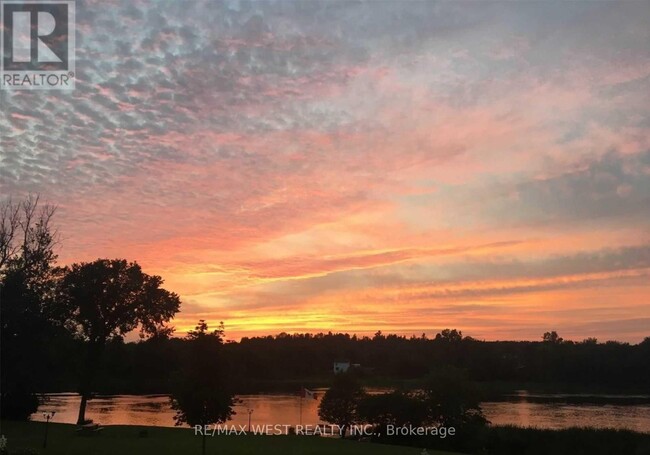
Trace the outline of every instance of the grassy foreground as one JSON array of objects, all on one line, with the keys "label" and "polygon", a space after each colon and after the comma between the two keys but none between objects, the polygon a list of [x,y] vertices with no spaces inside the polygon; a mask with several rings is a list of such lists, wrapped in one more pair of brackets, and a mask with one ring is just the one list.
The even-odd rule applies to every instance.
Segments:
[{"label": "grassy foreground", "polygon": [[561,430],[547,430],[509,426],[497,426],[488,429],[482,443],[485,453],[504,455],[650,455],[650,434],[624,430],[580,428],[569,428]]},{"label": "grassy foreground", "polygon": [[[49,423],[47,449],[42,448],[45,431],[45,424],[40,422],[22,422],[2,421],[0,425],[0,433],[7,438],[8,454],[89,455],[137,454],[142,455],[201,455],[201,436],[195,436],[192,429],[133,426],[107,426],[100,434],[89,436],[75,435],[75,425]],[[326,455],[330,454],[343,455],[420,455],[422,448],[401,447],[320,437],[300,436],[231,436],[222,435],[208,438],[206,454],[249,455]],[[449,452],[440,452],[429,450],[430,455],[442,455]],[[146,429],[146,437],[140,435]]]}]

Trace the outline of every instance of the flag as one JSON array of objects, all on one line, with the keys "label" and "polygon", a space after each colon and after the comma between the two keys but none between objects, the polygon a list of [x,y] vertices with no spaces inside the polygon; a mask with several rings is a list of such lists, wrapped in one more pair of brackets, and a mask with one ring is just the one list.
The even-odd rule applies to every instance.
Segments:
[{"label": "flag", "polygon": [[317,398],[317,393],[313,391],[303,388],[301,389],[301,395],[299,395],[303,398],[310,398],[316,400]]}]

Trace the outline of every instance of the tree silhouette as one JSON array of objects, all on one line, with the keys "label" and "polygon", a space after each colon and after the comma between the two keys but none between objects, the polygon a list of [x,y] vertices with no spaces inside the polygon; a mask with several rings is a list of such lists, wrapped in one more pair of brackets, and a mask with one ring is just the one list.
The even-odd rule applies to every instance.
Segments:
[{"label": "tree silhouette", "polygon": [[190,345],[186,358],[181,370],[175,379],[172,394],[172,408],[177,411],[174,419],[176,425],[200,426],[202,433],[202,453],[205,454],[206,435],[205,430],[206,426],[226,422],[234,413],[234,396],[231,390],[222,356],[223,337],[224,329],[222,324],[217,329],[210,332],[207,323],[201,319],[195,329],[189,332],[186,338]]},{"label": "tree silhouette", "polygon": [[51,222],[56,210],[54,206],[40,204],[40,197],[30,195],[18,203],[10,199],[0,203],[0,277],[4,276],[8,270],[17,268],[28,272],[34,278],[43,276],[50,270],[56,259],[54,250],[57,240],[57,233]]},{"label": "tree silhouette", "polygon": [[449,342],[458,342],[462,341],[462,331],[458,331],[455,329],[445,329],[436,335],[435,340]]},{"label": "tree silhouette", "polygon": [[554,344],[560,344],[564,341],[562,337],[560,337],[556,331],[552,331],[550,332],[545,332],[542,337],[542,338],[545,343]]},{"label": "tree silhouette", "polygon": [[427,410],[427,421],[431,424],[442,425],[447,427],[464,428],[470,426],[483,425],[487,422],[480,407],[480,394],[476,387],[468,378],[464,371],[454,367],[446,366],[434,371],[427,380],[420,396]]},{"label": "tree silhouette", "polygon": [[10,199],[0,203],[0,310],[2,314],[0,329],[0,381],[2,385],[0,396],[0,414],[5,418],[21,420],[26,419],[38,408],[38,398],[34,392],[45,368],[42,361],[34,361],[43,358],[48,342],[53,337],[53,329],[48,312],[48,303],[53,293],[55,278],[54,262],[56,258],[54,250],[57,235],[51,221],[56,211],[55,207],[41,204],[38,196],[29,196],[18,203]]},{"label": "tree silhouette", "polygon": [[327,422],[337,425],[341,428],[342,437],[344,437],[348,428],[359,421],[358,408],[361,399],[365,398],[365,392],[363,388],[353,372],[348,372],[336,375],[332,384],[323,397],[318,409],[318,414],[320,418]]},{"label": "tree silhouette", "polygon": [[381,394],[370,394],[361,399],[358,408],[358,413],[362,421],[380,427],[378,433],[385,435],[386,433],[385,429],[387,425],[393,425],[398,427],[407,425],[420,426],[426,417],[425,413],[426,409],[422,402],[417,397],[402,391],[393,391],[393,392]]},{"label": "tree silhouette", "polygon": [[164,281],[158,276],[151,276],[144,273],[136,262],[129,263],[125,260],[99,259],[91,263],[75,264],[65,269],[65,274],[58,287],[57,300],[60,309],[64,312],[65,324],[72,333],[86,342],[87,350],[80,383],[81,401],[77,423],[84,424],[86,405],[92,390],[94,379],[106,342],[116,338],[120,338],[139,327],[142,338],[168,332],[171,330],[165,325],[179,309],[180,301],[179,296],[160,287]]}]

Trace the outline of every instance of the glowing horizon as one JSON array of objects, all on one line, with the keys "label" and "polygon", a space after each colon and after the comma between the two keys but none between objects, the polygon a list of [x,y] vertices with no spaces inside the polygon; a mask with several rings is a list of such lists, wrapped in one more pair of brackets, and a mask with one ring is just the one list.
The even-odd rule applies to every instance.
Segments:
[{"label": "glowing horizon", "polygon": [[56,221],[62,235],[60,264],[117,257],[140,263],[146,273],[162,275],[167,289],[179,293],[184,303],[173,324],[181,336],[201,318],[213,326],[224,320],[227,339],[268,334],[306,332],[432,334],[449,327],[481,340],[539,340],[544,331],[557,330],[566,340],[593,337],[637,343],[650,334],[650,28],[650,5],[644,2],[522,3],[407,3],[277,3],[101,1],[77,4],[77,89],[71,93],[0,92],[0,198],[36,193],[59,207]]}]

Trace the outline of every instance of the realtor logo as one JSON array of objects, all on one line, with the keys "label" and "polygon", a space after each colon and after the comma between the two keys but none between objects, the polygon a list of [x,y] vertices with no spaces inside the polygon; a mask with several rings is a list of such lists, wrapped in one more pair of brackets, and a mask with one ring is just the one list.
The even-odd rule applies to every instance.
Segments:
[{"label": "realtor logo", "polygon": [[15,90],[74,89],[75,83],[75,4],[73,0],[59,1],[28,1],[0,0],[2,15],[2,41],[1,45],[2,55],[0,71],[0,87],[4,90]]}]

